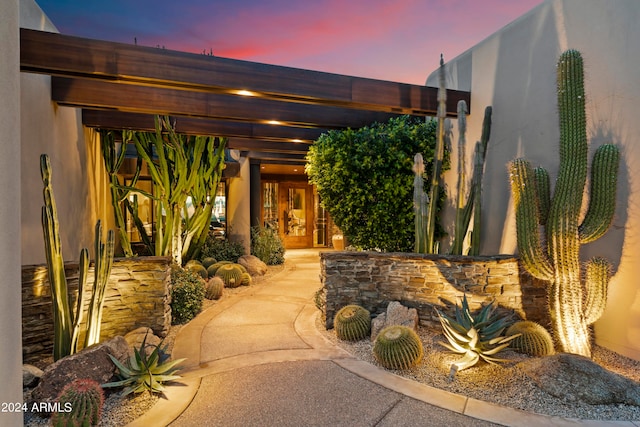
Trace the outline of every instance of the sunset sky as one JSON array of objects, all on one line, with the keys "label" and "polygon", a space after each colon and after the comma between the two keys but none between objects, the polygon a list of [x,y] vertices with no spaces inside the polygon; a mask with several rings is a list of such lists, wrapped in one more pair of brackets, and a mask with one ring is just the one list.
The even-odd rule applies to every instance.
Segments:
[{"label": "sunset sky", "polygon": [[364,77],[424,85],[427,75],[438,66],[440,53],[444,53],[445,61],[452,59],[544,1],[538,0],[312,0],[117,0],[105,1],[83,0],[36,0],[61,33],[91,38],[150,46],[195,53],[211,52],[217,56]]}]

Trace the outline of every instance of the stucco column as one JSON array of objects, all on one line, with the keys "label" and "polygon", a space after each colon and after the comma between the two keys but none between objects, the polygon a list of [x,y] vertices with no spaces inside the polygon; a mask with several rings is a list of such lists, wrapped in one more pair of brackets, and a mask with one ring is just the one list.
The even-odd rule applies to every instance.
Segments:
[{"label": "stucco column", "polygon": [[[21,242],[20,227],[20,117],[19,0],[5,0],[0,7],[0,91],[0,182],[5,184],[0,186],[0,272],[2,273],[0,307],[0,381],[0,403],[22,402],[22,380],[21,367],[22,363],[21,322],[21,271],[20,246]],[[18,412],[0,412],[0,425],[22,425],[22,414]]]},{"label": "stucco column", "polygon": [[245,254],[250,254],[250,229],[251,225],[250,214],[250,161],[245,157],[239,158],[240,168],[240,172],[238,177],[232,178],[229,181],[228,198],[227,203],[228,227],[229,239],[233,241],[241,242],[245,248]]}]

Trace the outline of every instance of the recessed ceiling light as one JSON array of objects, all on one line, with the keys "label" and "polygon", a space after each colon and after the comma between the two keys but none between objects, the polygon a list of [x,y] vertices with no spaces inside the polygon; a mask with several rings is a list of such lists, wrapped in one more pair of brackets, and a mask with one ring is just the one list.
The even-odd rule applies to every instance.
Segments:
[{"label": "recessed ceiling light", "polygon": [[258,95],[254,92],[247,90],[238,90],[234,92],[235,94],[243,96],[256,96]]}]

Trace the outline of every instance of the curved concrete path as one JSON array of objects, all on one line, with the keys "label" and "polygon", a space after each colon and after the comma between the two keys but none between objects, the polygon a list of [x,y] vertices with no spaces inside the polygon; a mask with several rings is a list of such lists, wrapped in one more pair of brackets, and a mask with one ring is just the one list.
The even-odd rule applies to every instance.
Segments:
[{"label": "curved concrete path", "polygon": [[130,426],[364,426],[549,426],[601,425],[639,426],[630,422],[595,422],[570,420],[533,414],[484,402],[436,389],[398,376],[357,359],[328,341],[318,332],[315,321],[319,313],[313,302],[313,295],[320,286],[318,250],[292,250],[287,252],[286,269],[265,283],[247,288],[233,298],[225,299],[212,306],[183,328],[175,339],[173,358],[186,358],[179,385],[169,387],[165,396],[148,413],[133,422]]}]

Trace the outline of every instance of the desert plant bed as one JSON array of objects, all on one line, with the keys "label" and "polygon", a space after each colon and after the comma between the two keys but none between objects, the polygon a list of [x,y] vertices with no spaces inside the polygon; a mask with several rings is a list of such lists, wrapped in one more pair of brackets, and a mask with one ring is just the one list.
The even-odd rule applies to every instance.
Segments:
[{"label": "desert plant bed", "polygon": [[[482,362],[457,374],[453,380],[449,381],[450,366],[460,357],[440,344],[446,341],[440,328],[419,327],[417,332],[423,344],[424,354],[422,362],[412,369],[389,371],[400,376],[440,389],[484,401],[539,414],[589,420],[640,420],[640,407],[622,404],[610,405],[593,405],[577,402],[568,402],[553,396],[540,389],[516,364],[531,357],[509,350],[502,351],[499,356],[509,361],[498,366]],[[638,382],[640,378],[640,362],[625,357],[594,344],[592,359],[603,367]],[[373,354],[373,343],[368,338],[354,342],[342,341],[337,338],[334,330],[326,330],[319,318],[316,324],[318,329],[325,337],[357,358],[384,369],[376,360]]]}]

